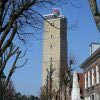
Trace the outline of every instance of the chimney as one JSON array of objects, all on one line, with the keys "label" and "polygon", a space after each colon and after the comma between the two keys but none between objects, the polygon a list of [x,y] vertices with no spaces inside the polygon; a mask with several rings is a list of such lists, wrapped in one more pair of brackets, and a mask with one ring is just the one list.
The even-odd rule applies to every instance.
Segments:
[{"label": "chimney", "polygon": [[90,51],[90,56],[100,47],[100,43],[92,43],[89,45]]}]

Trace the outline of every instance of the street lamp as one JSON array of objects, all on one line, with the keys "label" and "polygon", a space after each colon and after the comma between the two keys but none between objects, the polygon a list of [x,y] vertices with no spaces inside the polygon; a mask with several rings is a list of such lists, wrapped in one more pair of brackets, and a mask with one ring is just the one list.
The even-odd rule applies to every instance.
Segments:
[{"label": "street lamp", "polygon": [[3,72],[0,76],[0,81],[1,85],[0,83],[1,87],[0,85],[1,89],[1,98],[0,96],[1,99],[0,100],[4,100],[4,91],[3,90],[5,83],[6,76],[5,76]]}]

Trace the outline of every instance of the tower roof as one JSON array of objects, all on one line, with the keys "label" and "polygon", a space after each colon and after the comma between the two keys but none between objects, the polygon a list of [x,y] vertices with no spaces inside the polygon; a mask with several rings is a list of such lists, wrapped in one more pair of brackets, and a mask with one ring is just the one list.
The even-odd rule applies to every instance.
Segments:
[{"label": "tower roof", "polygon": [[52,13],[50,14],[44,15],[44,18],[47,19],[53,19],[65,17],[62,15],[61,15],[60,11],[58,9],[54,9]]}]

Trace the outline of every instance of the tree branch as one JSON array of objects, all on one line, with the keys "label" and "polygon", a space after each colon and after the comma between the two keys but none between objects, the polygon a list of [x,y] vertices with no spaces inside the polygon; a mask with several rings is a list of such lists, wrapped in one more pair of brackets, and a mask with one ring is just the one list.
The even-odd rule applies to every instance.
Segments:
[{"label": "tree branch", "polygon": [[5,86],[4,87],[4,91],[7,86],[11,77],[14,72],[16,68],[16,64],[19,57],[21,53],[21,51],[19,51],[19,53],[18,51],[14,62],[12,66],[8,76],[6,82]]}]

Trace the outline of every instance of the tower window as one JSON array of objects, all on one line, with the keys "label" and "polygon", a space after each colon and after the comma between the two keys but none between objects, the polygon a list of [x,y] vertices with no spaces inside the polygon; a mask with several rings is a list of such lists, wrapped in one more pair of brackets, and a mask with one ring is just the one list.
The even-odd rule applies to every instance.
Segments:
[{"label": "tower window", "polygon": [[52,61],[52,57],[51,56],[50,61]]},{"label": "tower window", "polygon": [[54,46],[50,45],[50,49],[52,49],[52,47]]},{"label": "tower window", "polygon": [[53,38],[53,35],[51,35],[51,38]]},{"label": "tower window", "polygon": [[54,26],[54,22],[53,23],[52,21],[51,26]]}]

